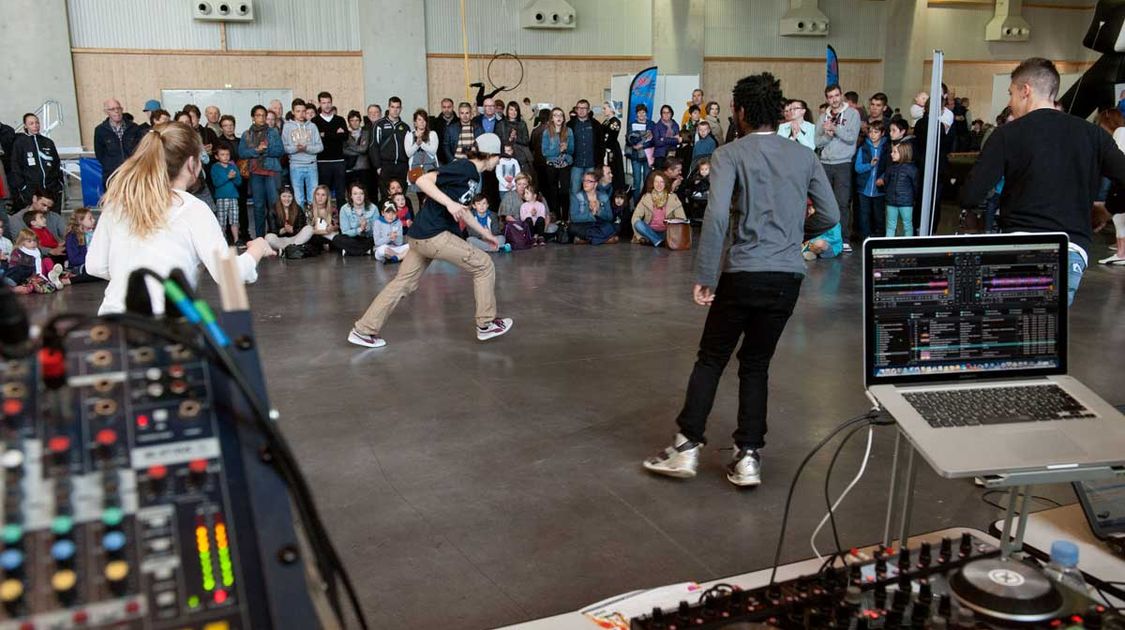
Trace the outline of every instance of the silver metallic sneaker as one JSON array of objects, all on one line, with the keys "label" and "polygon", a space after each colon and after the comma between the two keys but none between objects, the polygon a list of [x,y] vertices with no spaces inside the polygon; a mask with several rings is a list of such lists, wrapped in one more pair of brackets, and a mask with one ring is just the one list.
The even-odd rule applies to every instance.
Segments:
[{"label": "silver metallic sneaker", "polygon": [[761,469],[760,456],[757,450],[736,448],[734,457],[727,470],[727,479],[733,484],[740,487],[758,486],[761,482]]},{"label": "silver metallic sneaker", "polygon": [[655,473],[678,478],[693,478],[696,474],[703,443],[691,441],[681,434],[677,433],[673,445],[654,456],[647,459],[643,462],[644,468]]}]

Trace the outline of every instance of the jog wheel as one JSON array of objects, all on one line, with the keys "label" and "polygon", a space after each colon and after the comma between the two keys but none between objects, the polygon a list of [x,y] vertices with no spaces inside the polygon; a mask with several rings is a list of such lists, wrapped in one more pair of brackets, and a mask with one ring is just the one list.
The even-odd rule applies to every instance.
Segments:
[{"label": "jog wheel", "polygon": [[1062,612],[1064,599],[1053,583],[1039,570],[1016,560],[1004,560],[992,558],[972,561],[951,577],[949,583],[953,595],[961,605],[985,616],[1001,620],[1019,622],[1036,622],[1052,619]]}]

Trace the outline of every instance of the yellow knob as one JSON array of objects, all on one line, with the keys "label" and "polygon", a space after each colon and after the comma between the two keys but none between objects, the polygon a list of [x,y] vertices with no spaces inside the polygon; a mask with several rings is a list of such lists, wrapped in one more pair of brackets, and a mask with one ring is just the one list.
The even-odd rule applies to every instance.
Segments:
[{"label": "yellow knob", "polygon": [[14,602],[19,600],[22,596],[24,592],[24,587],[22,581],[15,579],[5,579],[0,585],[0,601],[7,602]]},{"label": "yellow knob", "polygon": [[56,592],[63,593],[71,590],[75,587],[77,580],[76,574],[73,570],[67,569],[56,572],[51,578],[51,583],[53,588]]},{"label": "yellow knob", "polygon": [[120,560],[116,560],[108,563],[105,568],[104,573],[105,577],[111,582],[119,582],[125,579],[129,573],[129,566],[127,562]]}]

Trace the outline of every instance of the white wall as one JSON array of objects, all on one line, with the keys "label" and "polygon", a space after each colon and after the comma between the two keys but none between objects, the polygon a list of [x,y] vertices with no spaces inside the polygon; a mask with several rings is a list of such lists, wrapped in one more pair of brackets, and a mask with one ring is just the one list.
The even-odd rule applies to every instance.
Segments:
[{"label": "white wall", "polygon": [[80,136],[73,67],[69,49],[68,23],[65,6],[61,1],[25,0],[3,0],[4,19],[0,20],[0,41],[4,44],[3,61],[0,65],[0,84],[5,87],[4,98],[0,98],[0,119],[14,127],[22,125],[22,113],[35,111],[45,100],[57,100],[62,106],[63,125],[50,134],[59,148],[79,145]]},{"label": "white wall", "polygon": [[1082,40],[1091,21],[1093,11],[1051,8],[1024,8],[1022,14],[1033,30],[1029,42],[989,42],[984,40],[985,26],[994,14],[990,8],[931,7],[927,9],[925,27],[927,47],[942,49],[949,60],[1018,60],[1037,55],[1058,61],[1076,61],[1097,59],[1098,54],[1083,47]]},{"label": "white wall", "polygon": [[[539,29],[522,29],[519,24],[519,9],[526,4],[526,0],[477,0],[467,3],[466,28],[470,53],[490,54],[496,52],[511,52],[532,55],[650,55],[652,51],[652,0],[568,0],[576,10],[577,28],[561,30]],[[460,0],[425,0],[426,38],[429,53],[463,53],[460,13]]]},{"label": "white wall", "polygon": [[[71,24],[71,43],[76,48],[92,48],[217,50],[221,48],[219,23],[192,20],[191,5],[187,0],[67,0]],[[227,23],[227,43],[229,50],[360,50],[358,0],[256,0],[255,4],[255,21],[247,24]]]},{"label": "white wall", "polygon": [[707,0],[705,20],[705,56],[789,57],[824,57],[826,45],[832,44],[841,58],[879,58],[883,56],[886,3],[882,1],[862,0],[820,0],[820,8],[830,19],[830,35],[826,37],[782,37],[779,33],[779,21],[789,7],[789,0]]}]

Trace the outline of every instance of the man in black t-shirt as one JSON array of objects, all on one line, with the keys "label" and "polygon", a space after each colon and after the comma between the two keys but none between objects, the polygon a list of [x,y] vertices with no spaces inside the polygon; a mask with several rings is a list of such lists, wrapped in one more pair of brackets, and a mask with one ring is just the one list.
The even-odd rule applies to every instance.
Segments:
[{"label": "man in black t-shirt", "polygon": [[1021,63],[1011,74],[1009,106],[1014,120],[996,129],[988,139],[961,192],[961,208],[977,207],[1003,178],[999,223],[1003,232],[1065,232],[1070,238],[1068,273],[1069,303],[1073,302],[1076,291],[1086,268],[1093,243],[1092,209],[1103,177],[1107,177],[1120,186],[1125,186],[1125,157],[1108,133],[1082,119],[1056,110],[1054,105],[1059,85],[1059,75],[1052,61],[1042,58],[1030,58]]},{"label": "man in black t-shirt", "polygon": [[476,308],[476,337],[481,342],[507,333],[513,325],[511,318],[497,318],[494,287],[495,273],[492,261],[487,253],[470,245],[462,238],[459,220],[495,250],[499,245],[497,238],[470,215],[468,204],[482,190],[482,173],[494,170],[500,158],[501,144],[498,135],[487,133],[479,136],[468,150],[466,159],[457,159],[419,178],[415,183],[427,197],[407,234],[409,249],[395,278],[379,293],[348,335],[348,342],[364,347],[375,348],[386,346],[386,342],[380,335],[383,325],[400,300],[415,291],[423,274],[433,260],[445,260],[469,272],[473,277]]},{"label": "man in black t-shirt", "polygon": [[[318,94],[319,114],[312,119],[320,134],[324,149],[317,155],[318,177],[319,184],[327,185],[333,192],[339,209],[347,204],[346,193],[346,170],[343,149],[349,136],[349,130],[345,119],[335,113],[332,94],[325,91]],[[374,198],[372,191],[368,191],[369,198]]]}]

